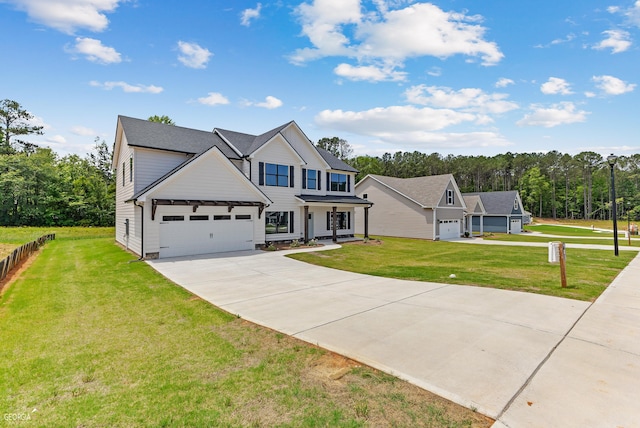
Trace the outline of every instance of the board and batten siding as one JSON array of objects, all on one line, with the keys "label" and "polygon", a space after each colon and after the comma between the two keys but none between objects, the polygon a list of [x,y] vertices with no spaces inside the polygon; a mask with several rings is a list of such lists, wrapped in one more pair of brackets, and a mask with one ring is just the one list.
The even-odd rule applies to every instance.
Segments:
[{"label": "board and batten siding", "polygon": [[[127,144],[125,135],[123,134],[118,160],[115,164],[116,168],[116,208],[115,231],[116,241],[128,249],[139,255],[141,251],[142,243],[141,239],[142,231],[140,224],[136,219],[140,218],[139,208],[135,207],[133,203],[129,203],[125,202],[133,196],[136,170],[136,160],[134,154],[134,150]],[[134,174],[133,181],[130,180],[130,160],[133,156],[134,162]],[[129,225],[129,234],[126,233],[126,223],[128,219]]]},{"label": "board and batten siding", "polygon": [[[404,237],[427,239],[433,239],[433,210],[425,209],[375,181],[371,179],[358,185],[357,196],[362,197],[367,193],[367,200],[374,204],[369,210],[369,235]],[[364,233],[364,210],[355,210],[355,217],[356,233],[360,234]]]},{"label": "board and batten siding", "polygon": [[[267,195],[272,202],[270,206],[265,209],[265,212],[294,212],[294,231],[291,233],[283,233],[266,235],[265,240],[287,240],[300,238],[303,227],[301,222],[300,209],[300,204],[296,201],[295,196],[300,194],[301,190],[301,161],[292,148],[281,136],[278,136],[257,151],[251,161],[251,179],[253,183],[257,185],[259,189]],[[275,186],[259,185],[259,163],[265,163],[293,166],[294,173],[294,187],[279,187]],[[263,216],[261,220],[263,229],[267,226]]]},{"label": "board and batten siding", "polygon": [[189,159],[189,156],[183,153],[179,153],[141,148],[135,148],[134,170],[135,178],[135,193],[140,191],[184,162]]}]

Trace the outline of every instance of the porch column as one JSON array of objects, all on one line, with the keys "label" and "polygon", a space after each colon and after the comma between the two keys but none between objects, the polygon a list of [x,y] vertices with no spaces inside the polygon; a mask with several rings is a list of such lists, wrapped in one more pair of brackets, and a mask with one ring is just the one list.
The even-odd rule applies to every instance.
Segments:
[{"label": "porch column", "polygon": [[368,206],[364,208],[364,238],[367,239],[369,238],[368,230],[369,214],[369,206]]},{"label": "porch column", "polygon": [[309,240],[309,221],[308,223],[309,217],[309,208],[306,204],[304,207],[304,241],[306,244]]},{"label": "porch column", "polygon": [[334,243],[337,243],[337,207],[333,205],[332,210],[332,223],[333,239],[332,239]]},{"label": "porch column", "polygon": [[480,235],[483,236],[483,230],[484,220],[484,216],[482,215],[480,215]]}]

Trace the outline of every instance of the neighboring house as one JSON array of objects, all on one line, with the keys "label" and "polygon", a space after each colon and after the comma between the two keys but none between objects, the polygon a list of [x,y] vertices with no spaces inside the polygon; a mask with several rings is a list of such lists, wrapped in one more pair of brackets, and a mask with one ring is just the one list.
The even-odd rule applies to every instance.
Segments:
[{"label": "neighboring house", "polygon": [[355,197],[354,188],[356,170],[329,153],[314,146],[294,121],[257,136],[221,129],[209,132],[118,116],[113,162],[117,177],[116,196],[116,240],[141,257],[158,258],[252,249],[273,241],[309,240],[320,237],[352,236],[355,229],[355,208],[371,206],[369,202]]},{"label": "neighboring house", "polygon": [[467,193],[463,194],[465,201],[471,203],[472,200],[480,199],[484,212],[478,210],[467,212],[467,224],[471,226],[472,233],[481,234],[488,232],[511,233],[521,233],[523,230],[523,219],[525,215],[521,199],[517,191],[497,191],[495,192],[485,192]]},{"label": "neighboring house", "polygon": [[[376,175],[368,175],[356,184],[356,195],[374,204],[368,211],[369,221],[369,233],[377,235],[442,240],[459,238],[463,233],[463,227],[465,204],[454,178],[451,174],[410,178],[399,178]],[[363,233],[361,226],[364,222],[360,216],[365,213],[357,212],[356,217],[356,233]]]},{"label": "neighboring house", "polygon": [[477,234],[475,235],[481,234],[480,227],[477,227],[475,231],[472,224],[474,218],[482,218],[482,216],[486,215],[486,211],[479,195],[476,194],[472,195],[467,194],[463,194],[463,198],[466,206],[465,215],[465,224],[464,228],[466,233],[467,231],[470,235]]}]

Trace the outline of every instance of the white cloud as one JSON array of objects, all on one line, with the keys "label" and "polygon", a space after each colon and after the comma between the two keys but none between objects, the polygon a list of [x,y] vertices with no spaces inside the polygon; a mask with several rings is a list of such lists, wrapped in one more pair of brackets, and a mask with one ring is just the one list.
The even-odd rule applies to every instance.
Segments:
[{"label": "white cloud", "polygon": [[70,131],[75,135],[84,136],[96,136],[97,134],[93,129],[78,125],[79,126],[76,126],[72,127]]},{"label": "white cloud", "polygon": [[584,92],[585,97],[589,98],[593,98],[597,96],[596,95],[595,93],[590,91],[585,91],[587,92]]},{"label": "white cloud", "polygon": [[229,100],[226,97],[219,93],[213,92],[209,92],[207,97],[198,98],[198,102],[202,104],[211,106],[220,105],[224,105],[229,104]]},{"label": "white cloud", "polygon": [[53,135],[55,136],[48,137],[44,140],[50,143],[59,144],[65,144],[67,141],[65,137],[61,135]]},{"label": "white cloud", "polygon": [[[468,15],[464,13],[446,12],[431,3],[419,3],[395,10],[390,10],[391,2],[375,1],[378,11],[366,11],[360,0],[314,0],[310,3],[302,3],[296,10],[302,25],[302,34],[308,38],[312,46],[296,50],[290,57],[291,63],[298,64],[327,56],[341,56],[358,59],[361,64],[368,62],[381,62],[390,66],[401,67],[406,59],[423,56],[434,56],[440,58],[446,58],[453,55],[464,55],[471,59],[479,58],[484,65],[496,65],[503,57],[496,43],[486,41],[484,37],[486,29],[479,24],[481,17]],[[405,2],[395,3],[399,5]]]},{"label": "white cloud", "polygon": [[106,90],[111,90],[115,88],[121,88],[124,92],[129,93],[146,93],[157,94],[162,92],[164,88],[153,85],[141,85],[143,84],[132,85],[122,81],[109,81],[102,83],[95,81],[91,81],[89,85],[96,87],[101,87]]},{"label": "white cloud", "polygon": [[550,108],[545,108],[539,105],[531,105],[533,112],[526,115],[520,120],[516,124],[520,126],[540,126],[549,128],[565,124],[577,123],[586,121],[587,112],[582,110],[576,110],[576,106],[571,102],[564,102],[552,105]]},{"label": "white cloud", "polygon": [[640,0],[636,0],[634,4],[630,7],[626,9],[618,6],[612,6],[606,9],[609,13],[620,13],[627,18],[628,23],[640,27]]},{"label": "white cloud", "polygon": [[353,66],[343,63],[337,66],[334,70],[334,73],[339,76],[344,77],[350,80],[359,81],[370,81],[374,82],[381,81],[402,81],[406,80],[406,73],[404,72],[394,71],[392,67],[378,67],[374,65],[364,66]]},{"label": "white cloud", "polygon": [[568,95],[573,93],[571,90],[571,85],[565,80],[561,78],[554,77],[550,77],[548,81],[542,84],[540,89],[544,94],[551,95],[555,94]]},{"label": "white cloud", "polygon": [[241,14],[241,25],[246,26],[250,26],[252,20],[259,19],[262,6],[259,2],[254,10],[249,8],[244,10]]},{"label": "white cloud", "polygon": [[267,96],[264,102],[258,103],[257,102],[256,106],[268,109],[275,109],[281,107],[284,103],[279,99],[275,97],[271,96]]},{"label": "white cloud", "polygon": [[447,110],[436,110],[429,108],[419,108],[408,106],[392,106],[385,108],[377,108],[360,112],[336,110],[326,110],[321,112],[315,117],[315,121],[320,127],[337,131],[374,138],[380,143],[392,144],[405,150],[409,148],[424,150],[443,148],[449,149],[456,148],[485,147],[507,146],[511,144],[506,138],[494,132],[480,132],[458,133],[436,132],[448,126],[475,119],[475,115]]},{"label": "white cloud", "polygon": [[624,52],[630,48],[632,44],[630,40],[630,35],[627,31],[621,30],[608,30],[601,33],[607,37],[599,43],[593,46],[594,49],[601,50],[611,48],[612,50],[612,54]]},{"label": "white cloud", "polygon": [[512,79],[506,78],[501,78],[495,83],[495,87],[498,88],[503,88],[507,86],[515,84],[515,83]]},{"label": "white cloud", "polygon": [[86,29],[95,32],[99,32],[104,30],[108,27],[109,21],[104,13],[114,12],[120,3],[127,0],[3,0],[12,4],[18,9],[26,12],[31,20],[60,31],[67,34],[72,34],[79,29]]},{"label": "white cloud", "polygon": [[181,54],[178,56],[178,60],[184,65],[191,68],[200,69],[205,68],[208,61],[213,54],[207,49],[200,46],[196,43],[191,43],[182,41],[178,41],[178,48]]},{"label": "white cloud", "polygon": [[[459,109],[464,112],[469,112],[487,114],[501,114],[519,108],[518,104],[507,100],[508,95],[498,93],[488,94],[477,88],[464,88],[456,91],[451,88],[434,86],[418,85],[406,90],[404,94],[409,103],[413,104],[426,105],[438,108],[453,109]],[[486,117],[482,117],[479,122],[489,122]]]},{"label": "white cloud", "polygon": [[436,66],[432,67],[431,68],[431,69],[427,71],[427,74],[434,77],[438,77],[442,75],[442,69],[439,67],[434,67]]},{"label": "white cloud", "polygon": [[345,130],[364,135],[378,135],[396,132],[402,132],[435,131],[464,122],[473,122],[477,117],[469,113],[459,112],[449,109],[435,109],[427,107],[419,108],[412,106],[391,106],[370,109],[365,111],[324,110],[315,117],[315,121],[321,126]]},{"label": "white cloud", "polygon": [[73,54],[77,54],[84,55],[88,61],[104,64],[120,63],[122,61],[121,56],[114,48],[103,45],[101,41],[93,38],[83,38],[79,37],[75,39],[76,45],[72,48],[68,48],[67,51]]},{"label": "white cloud", "polygon": [[622,80],[612,76],[606,75],[600,76],[593,76],[592,79],[596,84],[596,86],[608,95],[620,95],[634,90],[637,84],[629,84]]}]

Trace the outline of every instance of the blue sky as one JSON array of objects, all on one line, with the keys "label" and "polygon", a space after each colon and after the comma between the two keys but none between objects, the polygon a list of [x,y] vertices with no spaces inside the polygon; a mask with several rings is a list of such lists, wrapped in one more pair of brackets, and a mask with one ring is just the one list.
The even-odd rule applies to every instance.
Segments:
[{"label": "blue sky", "polygon": [[209,130],[215,127],[259,134],[294,119],[312,141],[335,135],[348,141],[357,154],[381,155],[386,152],[407,151],[460,155],[558,151],[572,155],[587,150],[605,154],[629,155],[640,152],[638,109],[640,105],[640,0],[572,1],[455,0],[426,2],[399,0],[216,1],[211,0],[0,0],[0,29],[3,42],[0,97],[19,101],[45,128],[45,134],[29,139],[62,154],[90,152],[96,135],[112,145],[118,114],[147,119],[150,115],[168,115],[180,126]]}]

